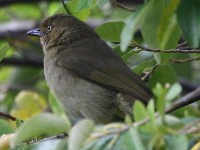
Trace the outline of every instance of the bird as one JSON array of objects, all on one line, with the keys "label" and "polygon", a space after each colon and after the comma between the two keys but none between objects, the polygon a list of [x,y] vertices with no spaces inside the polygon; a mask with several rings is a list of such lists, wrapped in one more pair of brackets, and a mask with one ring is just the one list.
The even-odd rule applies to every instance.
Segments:
[{"label": "bird", "polygon": [[56,96],[61,102],[66,112],[72,120],[78,120],[86,118],[92,120],[97,123],[104,124],[114,122],[123,121],[126,114],[133,115],[132,110],[133,105],[136,100],[139,100],[146,105],[152,97],[152,92],[140,78],[140,77],[133,73],[120,56],[116,54],[108,44],[100,38],[98,34],[88,25],[74,16],[67,14],[55,14],[55,15],[48,17],[42,21],[40,26],[27,32],[27,35],[38,36],[40,39],[44,54],[44,75],[50,90],[54,92]]}]

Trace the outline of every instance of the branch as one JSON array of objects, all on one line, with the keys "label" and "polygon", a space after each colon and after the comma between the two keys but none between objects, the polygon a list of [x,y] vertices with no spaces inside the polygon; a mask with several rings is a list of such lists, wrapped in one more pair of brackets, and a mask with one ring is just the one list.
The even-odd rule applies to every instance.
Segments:
[{"label": "branch", "polygon": [[125,5],[118,2],[116,1],[118,0],[112,0],[113,4],[120,8],[130,11],[136,11],[133,9],[125,6]]},{"label": "branch", "polygon": [[25,67],[30,67],[43,68],[43,60],[41,59],[32,59],[28,58],[30,59],[24,58],[20,58],[13,57],[9,58],[5,58],[0,62],[0,66],[12,65],[16,66]]},{"label": "branch", "polygon": [[176,48],[187,47],[188,47],[187,41],[186,43],[185,41],[183,42],[178,44]]},{"label": "branch", "polygon": [[[26,32],[30,30],[39,26],[39,22],[38,21],[30,20],[24,21],[20,20],[22,21],[18,21],[14,20],[16,21],[11,21],[3,23],[0,24],[0,38],[2,39],[10,37],[12,38],[15,37],[18,39],[23,37],[27,37]],[[87,23],[91,28],[95,28],[105,22],[105,21],[98,19],[89,19],[88,18]]]},{"label": "branch", "polygon": [[[165,113],[169,113],[174,111],[178,109],[186,106],[199,100],[200,100],[200,88],[197,88],[197,89],[190,93],[189,93],[186,95],[175,101],[171,106],[171,107],[165,110]],[[149,122],[149,118],[146,118],[141,121],[137,122],[134,123],[134,126],[141,126]],[[155,117],[159,117],[160,116],[158,112],[156,112],[155,115]]]},{"label": "branch", "polygon": [[144,76],[142,76],[142,80],[145,81],[149,78],[149,77],[159,65],[157,63],[156,65],[152,67],[149,71],[144,73]]},{"label": "branch", "polygon": [[147,51],[156,53],[160,52],[158,53],[200,53],[200,49],[174,49],[164,50],[156,49],[145,47],[138,45],[130,45],[130,47],[135,48],[137,48],[137,50],[135,50],[136,52]]},{"label": "branch", "polygon": [[61,2],[65,10],[68,14],[72,15],[72,14],[65,4],[64,0],[61,0]]},{"label": "branch", "polygon": [[[197,89],[190,93],[177,100],[173,103],[171,107],[165,110],[165,113],[169,113],[174,111],[178,109],[188,105],[199,100],[200,100],[200,88],[197,88]],[[99,138],[110,135],[119,134],[124,132],[128,130],[132,127],[137,126],[135,127],[141,126],[149,122],[150,119],[148,118],[146,118],[138,122],[135,122],[131,125],[123,124],[123,125],[119,123],[118,125],[117,123],[111,124],[106,125],[111,128],[117,126],[117,125],[122,127],[114,131],[109,131],[105,133],[95,134],[94,134],[93,138]],[[157,118],[160,116],[158,112],[156,112],[155,115],[156,119]],[[105,126],[104,128],[106,128]]]},{"label": "branch", "polygon": [[200,88],[198,88],[192,92],[188,94],[183,97],[182,97],[174,102],[171,107],[165,110],[165,113],[169,113],[174,111],[178,109],[188,105],[197,101],[200,100]]},{"label": "branch", "polygon": [[180,79],[179,83],[180,83],[183,89],[183,91],[189,93],[187,92],[191,92],[197,89],[199,86],[197,83],[190,83],[192,82],[187,80],[183,78],[181,79]]},{"label": "branch", "polygon": [[[58,2],[61,0],[50,0],[52,1],[48,0],[0,0],[0,7],[3,7],[8,5],[17,4],[26,3],[24,4],[28,3],[26,4],[43,2],[47,1],[45,2],[50,2],[54,1]],[[118,1],[129,4],[130,5],[135,5],[144,3],[144,0],[118,0]]]},{"label": "branch", "polygon": [[[0,3],[0,7],[2,7],[13,4],[27,3],[30,3],[28,4],[32,3],[36,3],[44,1],[50,1],[48,0],[1,0]],[[60,1],[58,0],[53,0],[56,1]]]},{"label": "branch", "polygon": [[11,120],[14,121],[16,120],[16,118],[8,114],[7,114],[0,112],[0,116],[4,116],[3,117]]},{"label": "branch", "polygon": [[38,24],[38,22],[32,21],[31,20],[27,21],[18,21],[14,20],[16,21],[11,21],[3,23],[0,24],[0,38],[9,37],[19,37],[19,35],[24,35],[25,37],[25,33],[29,30],[35,28]]},{"label": "branch", "polygon": [[200,57],[195,57],[195,58],[181,59],[177,60],[171,59],[170,61],[174,63],[186,63],[194,61],[200,60]]}]

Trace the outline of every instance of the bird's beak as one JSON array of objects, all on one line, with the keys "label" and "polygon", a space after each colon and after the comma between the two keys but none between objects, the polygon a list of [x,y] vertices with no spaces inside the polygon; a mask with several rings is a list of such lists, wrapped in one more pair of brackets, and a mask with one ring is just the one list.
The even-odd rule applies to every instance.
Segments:
[{"label": "bird's beak", "polygon": [[26,33],[27,35],[38,36],[42,36],[43,33],[41,32],[39,28],[34,28],[36,29],[33,29],[29,31]]}]

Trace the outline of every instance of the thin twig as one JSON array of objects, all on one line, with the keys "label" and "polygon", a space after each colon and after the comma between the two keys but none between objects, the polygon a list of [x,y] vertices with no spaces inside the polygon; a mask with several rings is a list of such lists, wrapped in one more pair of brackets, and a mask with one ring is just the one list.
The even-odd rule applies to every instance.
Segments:
[{"label": "thin twig", "polygon": [[150,48],[141,46],[142,45],[130,45],[130,47],[134,48],[138,48],[135,50],[136,52],[147,51],[156,53],[160,52],[158,53],[200,53],[200,49],[173,49],[163,50]]},{"label": "thin twig", "polygon": [[19,58],[15,57],[11,57],[9,58],[5,58],[0,62],[0,66],[10,66],[8,65],[14,66],[27,67],[42,68],[43,68],[43,61],[42,59],[38,57],[39,58],[23,58],[25,57]]},{"label": "thin twig", "polygon": [[64,0],[61,0],[63,6],[65,10],[68,14],[72,15],[72,14],[69,10],[65,4]]},{"label": "thin twig", "polygon": [[174,63],[186,63],[194,61],[200,60],[200,57],[195,57],[195,58],[181,59],[177,60],[173,59],[169,60]]},{"label": "thin twig", "polygon": [[[186,95],[175,101],[171,106],[171,107],[165,110],[165,113],[170,113],[178,109],[186,106],[199,100],[200,100],[200,88],[197,88],[197,89]],[[135,122],[134,125],[137,126],[141,126],[147,123],[148,121],[149,123],[149,118],[147,118],[143,119],[143,120],[139,122]],[[156,118],[160,116],[158,112],[156,112],[155,115]]]},{"label": "thin twig", "polygon": [[199,100],[200,100],[200,88],[197,88],[197,89],[186,95],[177,100],[173,103],[171,107],[165,110],[165,113],[169,113],[183,107],[195,102]]},{"label": "thin twig", "polygon": [[150,71],[146,72],[144,76],[142,76],[142,80],[144,80],[145,81],[153,72],[159,65],[157,63],[155,66],[154,65]]},{"label": "thin twig", "polygon": [[183,42],[179,44],[178,43],[177,48],[180,47],[188,45],[187,42]]},{"label": "thin twig", "polygon": [[118,0],[112,0],[113,3],[117,6],[123,9],[130,11],[136,11],[134,9],[127,7],[124,5],[118,2],[116,1]]},{"label": "thin twig", "polygon": [[[199,100],[200,100],[200,88],[197,88],[197,89],[190,93],[182,97],[174,102],[171,107],[165,110],[165,113],[169,113],[174,111],[178,109],[186,106]],[[138,122],[134,122],[131,126],[129,125],[122,126],[124,127],[120,129],[119,130],[110,132],[105,134],[102,134],[98,136],[96,136],[96,138],[100,138],[105,136],[117,134],[122,133],[126,131],[131,127],[138,127],[143,125],[149,122],[150,119],[148,118],[146,118]],[[161,115],[157,112],[155,114],[156,119],[157,118]]]},{"label": "thin twig", "polygon": [[8,114],[7,114],[0,112],[0,116],[2,116],[13,121],[17,120],[16,119],[16,118]]},{"label": "thin twig", "polygon": [[183,89],[183,91],[187,93],[191,92],[195,90],[199,87],[198,83],[191,83],[191,81],[186,80],[188,79],[183,78],[181,79],[180,79],[179,83],[180,83]]}]

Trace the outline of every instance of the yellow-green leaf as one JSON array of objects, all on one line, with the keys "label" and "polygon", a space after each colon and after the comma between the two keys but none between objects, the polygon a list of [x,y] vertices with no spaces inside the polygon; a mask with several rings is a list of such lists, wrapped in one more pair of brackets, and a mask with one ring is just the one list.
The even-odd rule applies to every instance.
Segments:
[{"label": "yellow-green leaf", "polygon": [[30,140],[39,136],[43,136],[47,137],[60,134],[65,132],[69,130],[69,128],[64,119],[58,116],[52,114],[46,113],[42,113],[44,114],[40,114],[33,117],[22,125],[20,127],[16,132],[16,136],[15,137],[11,142],[11,146],[13,147],[22,142]]},{"label": "yellow-green leaf", "polygon": [[86,120],[81,120],[78,124],[73,127],[69,135],[69,142],[68,149],[71,150],[80,150],[83,145],[84,141],[88,138],[90,134],[93,130],[94,126],[94,123],[92,121],[88,120],[84,119]]}]

